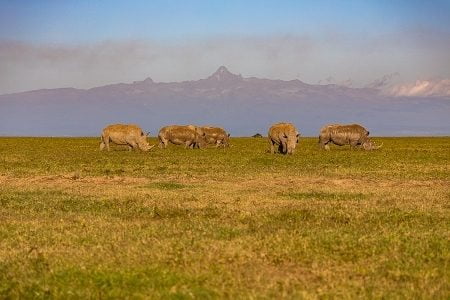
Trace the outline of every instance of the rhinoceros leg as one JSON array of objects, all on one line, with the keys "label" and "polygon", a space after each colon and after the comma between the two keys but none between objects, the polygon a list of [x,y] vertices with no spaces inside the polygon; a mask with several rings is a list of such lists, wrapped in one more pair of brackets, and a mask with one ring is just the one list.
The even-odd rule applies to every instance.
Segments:
[{"label": "rhinoceros leg", "polygon": [[107,151],[110,151],[110,148],[109,141],[110,143],[109,136],[105,136],[104,138],[103,136],[103,142],[106,147]]},{"label": "rhinoceros leg", "polygon": [[358,145],[358,141],[350,141],[349,145],[350,143],[350,149],[354,150],[357,146]]},{"label": "rhinoceros leg", "polygon": [[282,152],[283,154],[287,154],[288,149],[287,148],[287,143],[286,141],[282,141],[281,144]]},{"label": "rhinoceros leg", "polygon": [[269,139],[270,149],[270,153],[273,154],[274,154],[275,150],[274,144],[273,140]]}]

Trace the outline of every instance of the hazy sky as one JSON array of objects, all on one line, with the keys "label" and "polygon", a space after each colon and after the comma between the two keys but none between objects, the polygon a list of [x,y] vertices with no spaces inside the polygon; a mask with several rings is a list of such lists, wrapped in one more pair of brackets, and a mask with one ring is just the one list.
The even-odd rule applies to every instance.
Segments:
[{"label": "hazy sky", "polygon": [[363,86],[387,74],[399,73],[398,80],[413,81],[417,79],[450,78],[450,1],[382,1],[289,1],[57,1],[0,1],[0,94],[33,89],[71,86],[85,88],[111,83],[141,80],[149,76],[156,81],[175,81],[205,78],[221,65],[225,65],[233,72],[248,76],[283,79],[299,79],[309,83],[316,83],[331,76],[337,82],[352,81],[354,86]]}]

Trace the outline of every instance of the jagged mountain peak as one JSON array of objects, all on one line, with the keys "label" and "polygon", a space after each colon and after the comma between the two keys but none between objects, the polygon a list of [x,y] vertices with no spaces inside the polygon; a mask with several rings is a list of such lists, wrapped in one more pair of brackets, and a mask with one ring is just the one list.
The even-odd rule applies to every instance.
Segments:
[{"label": "jagged mountain peak", "polygon": [[227,81],[239,79],[239,80],[242,79],[242,76],[231,73],[225,66],[220,66],[212,75],[207,78],[211,80],[222,81]]},{"label": "jagged mountain peak", "polygon": [[216,71],[215,73],[222,73],[220,74],[226,73],[233,74],[224,66],[220,66]]}]

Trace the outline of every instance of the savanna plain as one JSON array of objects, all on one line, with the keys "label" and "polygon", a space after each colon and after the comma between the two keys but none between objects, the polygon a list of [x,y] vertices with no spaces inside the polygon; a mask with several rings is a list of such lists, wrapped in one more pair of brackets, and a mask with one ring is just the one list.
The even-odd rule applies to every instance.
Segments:
[{"label": "savanna plain", "polygon": [[312,299],[319,298],[406,298],[450,299],[450,138],[373,138],[378,143],[384,143],[383,148],[375,151],[351,150],[347,147],[332,146],[330,151],[319,151],[316,138],[302,138],[293,156],[269,155],[267,139],[247,138],[231,138],[231,148],[186,150],[172,144],[166,151],[156,147],[145,154],[116,147],[110,152],[99,152],[99,138],[5,138],[0,138],[0,298],[55,298],[59,299],[160,298],[278,298]]}]

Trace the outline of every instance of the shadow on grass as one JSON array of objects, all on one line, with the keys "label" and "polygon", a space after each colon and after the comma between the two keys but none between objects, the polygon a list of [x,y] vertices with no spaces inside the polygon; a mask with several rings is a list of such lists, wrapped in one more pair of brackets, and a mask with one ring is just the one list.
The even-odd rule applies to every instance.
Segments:
[{"label": "shadow on grass", "polygon": [[190,187],[187,185],[182,184],[174,182],[156,182],[154,183],[153,183],[143,186],[145,188],[150,188],[164,190],[176,190]]}]

